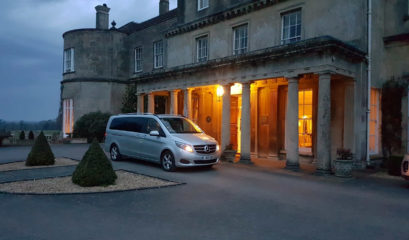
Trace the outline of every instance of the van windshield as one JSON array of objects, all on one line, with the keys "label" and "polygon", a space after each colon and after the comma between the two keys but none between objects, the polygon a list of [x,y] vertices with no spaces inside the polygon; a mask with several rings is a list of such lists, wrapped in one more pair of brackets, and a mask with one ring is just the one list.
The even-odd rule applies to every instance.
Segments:
[{"label": "van windshield", "polygon": [[195,124],[189,120],[184,118],[161,118],[162,123],[163,123],[170,133],[177,133],[181,134],[186,133],[202,133],[201,129]]}]

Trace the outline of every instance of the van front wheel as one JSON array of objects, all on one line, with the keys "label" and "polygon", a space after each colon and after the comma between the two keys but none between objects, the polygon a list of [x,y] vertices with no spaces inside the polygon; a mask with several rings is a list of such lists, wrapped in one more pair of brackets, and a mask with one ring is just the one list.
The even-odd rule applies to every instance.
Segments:
[{"label": "van front wheel", "polygon": [[161,158],[161,166],[163,170],[171,172],[171,171],[175,171],[176,168],[173,154],[169,151],[166,151],[162,153]]}]

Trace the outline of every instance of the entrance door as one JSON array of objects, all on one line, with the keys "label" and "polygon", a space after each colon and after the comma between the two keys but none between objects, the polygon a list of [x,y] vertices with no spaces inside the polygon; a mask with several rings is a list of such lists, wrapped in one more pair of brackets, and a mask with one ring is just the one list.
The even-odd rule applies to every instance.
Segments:
[{"label": "entrance door", "polygon": [[215,101],[213,92],[207,90],[203,90],[202,93],[202,97],[203,101],[200,105],[201,109],[200,110],[200,114],[199,118],[200,126],[207,134],[217,139],[216,112],[214,111],[215,105]]}]

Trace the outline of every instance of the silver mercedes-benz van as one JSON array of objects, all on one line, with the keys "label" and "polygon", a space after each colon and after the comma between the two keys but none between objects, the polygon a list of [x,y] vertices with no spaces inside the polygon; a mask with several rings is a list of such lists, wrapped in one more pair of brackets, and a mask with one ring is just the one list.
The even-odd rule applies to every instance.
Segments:
[{"label": "silver mercedes-benz van", "polygon": [[114,161],[120,160],[123,156],[160,163],[163,169],[167,171],[173,171],[178,167],[209,166],[219,163],[220,151],[217,141],[213,138],[207,135],[194,123],[190,120],[181,116],[171,115],[135,114],[123,114],[119,115],[111,116],[108,122],[106,130],[105,146],[105,150],[110,153],[111,160]]}]

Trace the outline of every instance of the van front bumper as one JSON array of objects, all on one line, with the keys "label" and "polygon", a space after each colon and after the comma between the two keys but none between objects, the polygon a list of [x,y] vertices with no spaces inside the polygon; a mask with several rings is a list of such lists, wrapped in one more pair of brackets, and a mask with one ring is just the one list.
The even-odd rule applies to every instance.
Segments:
[{"label": "van front bumper", "polygon": [[217,164],[219,163],[220,155],[220,151],[217,151],[213,153],[207,154],[200,154],[195,152],[191,153],[180,149],[175,154],[175,165],[178,167],[186,167],[203,166],[207,166]]}]

